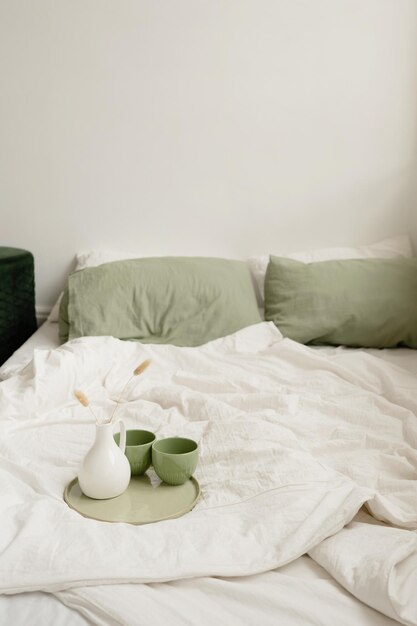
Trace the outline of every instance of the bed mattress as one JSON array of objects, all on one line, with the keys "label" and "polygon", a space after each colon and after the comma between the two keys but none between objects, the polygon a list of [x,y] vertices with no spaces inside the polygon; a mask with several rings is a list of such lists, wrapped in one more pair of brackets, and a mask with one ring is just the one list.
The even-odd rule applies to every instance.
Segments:
[{"label": "bed mattress", "polygon": [[[307,556],[302,556],[289,564],[268,572],[239,578],[203,577],[162,583],[117,585],[118,603],[126,608],[124,621],[120,621],[120,609],[116,620],[113,614],[113,597],[107,593],[108,587],[104,585],[94,587],[94,591],[84,602],[82,593],[75,593],[70,589],[52,594],[33,592],[0,597],[0,623],[22,626],[52,623],[57,626],[64,624],[129,624],[136,625],[148,624],[151,619],[155,626],[171,623],[175,626],[197,623],[208,626],[215,623],[231,626],[243,624],[271,624],[284,623],[289,626],[313,625],[332,626],[336,623],[341,626],[358,623],[364,626],[386,626],[398,623],[362,603],[345,590],[319,565]],[[0,378],[5,379],[21,371],[30,362],[34,350],[50,349],[58,346],[58,328],[56,323],[47,322],[0,368]],[[405,349],[359,351],[389,362],[395,366],[417,375],[417,351]],[[356,350],[323,347],[314,349],[331,358],[343,352],[354,370]]]}]

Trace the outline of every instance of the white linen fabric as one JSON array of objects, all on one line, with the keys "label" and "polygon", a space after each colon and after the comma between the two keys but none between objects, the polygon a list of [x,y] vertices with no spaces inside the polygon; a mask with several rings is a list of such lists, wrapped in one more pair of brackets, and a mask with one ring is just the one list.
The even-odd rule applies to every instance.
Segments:
[{"label": "white linen fabric", "polygon": [[144,255],[137,252],[122,251],[106,249],[93,249],[93,250],[77,253],[75,259],[75,271],[79,271],[89,267],[95,267],[107,263],[115,261],[134,259],[142,257]]},{"label": "white linen fabric", "polygon": [[39,592],[32,592],[13,595],[0,595],[0,624],[3,626],[88,626],[97,622],[82,615],[78,608],[73,609],[63,604],[62,600],[49,593]]},{"label": "white linen fabric", "polygon": [[[46,320],[37,330],[0,368],[0,381],[8,378],[21,372],[23,368],[27,366],[33,358],[34,350],[42,350],[51,349],[59,347],[60,343],[58,335],[58,329],[55,323]],[[341,352],[345,355],[350,354],[352,361],[352,367],[355,368],[355,360],[358,355],[360,359],[366,358],[366,354],[371,355],[392,364],[409,371],[417,375],[417,351],[409,348],[381,349],[366,349],[350,348],[342,346],[337,347],[331,346],[310,346],[311,349],[324,355],[330,358],[334,356],[339,357]]]},{"label": "white linen fabric", "polygon": [[[83,597],[90,592],[86,585],[160,581],[199,576],[240,576],[273,569],[312,549],[350,522],[364,500],[374,515],[404,528],[417,527],[417,471],[416,380],[413,375],[372,358],[352,373],[347,352],[331,358],[282,338],[272,324],[263,323],[197,349],[124,343],[111,338],[86,338],[73,341],[54,351],[36,351],[32,366],[0,386],[1,443],[0,480],[0,514],[5,522],[1,538],[0,589],[8,593],[36,589],[56,591],[83,586]],[[179,519],[139,528],[121,524],[108,525],[79,517],[62,502],[62,489],[73,476],[92,439],[94,429],[85,410],[75,404],[71,391],[79,386],[106,411],[117,396],[126,378],[141,359],[151,357],[155,362],[136,388],[131,389],[122,413],[128,427],[152,428],[158,435],[185,434],[200,440],[202,454],[197,476],[203,488],[203,498],[191,513]],[[384,611],[384,594],[393,594],[398,587],[386,587],[376,608]],[[400,568],[403,589],[407,589],[408,569]],[[410,539],[406,544],[411,561],[416,547]],[[407,599],[400,597],[397,605],[407,609]],[[406,623],[405,619],[398,609],[394,616]],[[406,537],[416,537],[408,530],[402,530]]]},{"label": "white linen fabric", "polygon": [[8,378],[20,372],[29,364],[33,357],[34,350],[46,350],[55,348],[59,346],[58,328],[57,325],[47,321],[42,324],[32,336],[14,352],[12,356],[4,362],[0,368],[0,381]]},{"label": "white linen fabric", "polygon": [[234,578],[198,578],[161,583],[137,585],[132,584],[76,588],[60,592],[55,595],[68,606],[75,609],[98,626],[148,626],[150,622],[155,626],[181,626],[188,625],[211,626],[215,624],[219,626],[276,626],[280,624],[287,626],[351,626],[355,624],[362,626],[398,626],[399,622],[383,615],[360,602],[347,592],[321,567],[306,555],[278,569],[253,576]]},{"label": "white linen fabric", "polygon": [[289,626],[349,626],[356,623],[362,626],[398,626],[399,622],[384,616],[361,602],[343,588],[320,566],[309,557],[305,555],[278,569],[248,577],[228,578],[195,578],[162,583],[106,585],[75,588],[55,593],[33,592],[10,595],[0,595],[0,623],[15,626],[85,626],[93,624],[97,626],[148,626],[150,622],[155,626],[183,626],[187,624],[230,626],[275,626],[280,623]]},{"label": "white linen fabric", "polygon": [[355,520],[335,535],[327,539],[311,551],[310,555],[338,580],[351,593],[392,618],[400,618],[403,624],[415,624],[417,619],[417,535],[400,529],[392,528],[377,522],[364,512],[360,512]]}]

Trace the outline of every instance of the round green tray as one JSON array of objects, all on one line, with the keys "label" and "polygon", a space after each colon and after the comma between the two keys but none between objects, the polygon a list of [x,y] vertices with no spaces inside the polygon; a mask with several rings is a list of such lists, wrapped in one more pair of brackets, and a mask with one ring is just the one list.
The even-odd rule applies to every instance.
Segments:
[{"label": "round green tray", "polygon": [[161,482],[155,474],[151,472],[142,476],[133,476],[126,491],[121,495],[112,499],[100,500],[92,499],[84,495],[79,486],[77,477],[66,486],[64,493],[64,499],[68,506],[85,517],[108,522],[122,522],[140,525],[179,517],[190,511],[195,505],[201,493],[198,481],[193,477],[181,486],[171,486]]}]

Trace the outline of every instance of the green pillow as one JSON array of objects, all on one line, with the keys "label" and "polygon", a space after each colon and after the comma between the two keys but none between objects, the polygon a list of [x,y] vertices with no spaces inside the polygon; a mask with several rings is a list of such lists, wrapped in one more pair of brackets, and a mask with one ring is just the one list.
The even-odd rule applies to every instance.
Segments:
[{"label": "green pillow", "polygon": [[261,321],[251,278],[246,262],[211,258],[164,257],[139,259],[113,262],[76,272],[69,276],[68,287],[60,307],[60,341],[78,337],[108,335],[123,339],[152,343],[166,343],[181,346],[195,346],[232,333],[242,328]]},{"label": "green pillow", "polygon": [[265,279],[265,319],[274,322],[283,335],[304,344],[325,344],[380,348],[393,347],[402,345],[417,349],[417,259],[364,259],[329,261],[306,264],[298,261],[271,256]]}]

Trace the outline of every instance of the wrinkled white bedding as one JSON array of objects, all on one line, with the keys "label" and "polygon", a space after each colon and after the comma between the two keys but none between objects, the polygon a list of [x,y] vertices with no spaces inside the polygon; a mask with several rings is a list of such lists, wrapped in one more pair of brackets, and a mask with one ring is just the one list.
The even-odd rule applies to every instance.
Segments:
[{"label": "wrinkled white bedding", "polygon": [[146,626],[151,623],[155,626],[173,625],[178,626],[278,626],[353,626],[398,626],[398,622],[389,618],[361,603],[345,590],[322,568],[306,555],[281,568],[252,576],[235,578],[222,578],[216,577],[181,580],[163,583],[135,585],[131,584],[77,588],[61,592],[56,595],[70,607],[74,608],[98,626]]},{"label": "wrinkled white bedding", "polygon": [[[156,581],[199,576],[239,576],[270,570],[308,551],[328,569],[336,568],[331,558],[332,546],[316,557],[313,548],[348,524],[364,501],[378,518],[408,529],[416,528],[417,490],[416,376],[367,356],[354,362],[358,371],[352,371],[349,352],[329,358],[281,337],[273,325],[264,323],[203,347],[191,349],[125,343],[109,338],[79,339],[55,351],[36,352],[32,368],[0,385],[1,432],[0,515],[7,520],[1,539],[0,588],[7,593],[33,589],[57,591],[82,585],[83,589],[63,592],[93,597],[97,590],[86,586],[133,581]],[[138,386],[132,389],[123,412],[127,424],[152,428],[160,435],[185,433],[200,440],[203,457],[197,474],[205,495],[193,512],[181,519],[139,529],[121,525],[105,525],[81,518],[62,503],[63,486],[71,479],[94,434],[88,415],[72,399],[73,388],[80,387],[94,399],[115,399],[129,372],[143,357],[153,357],[154,365]],[[414,623],[412,599],[403,598],[414,568],[401,568],[401,597],[391,614],[386,609],[394,603],[397,586],[383,583],[367,597],[367,580],[361,577],[349,590],[373,606],[406,623]],[[414,560],[416,535],[408,530],[394,530],[384,526],[387,533],[401,533],[400,543],[406,546],[399,555],[396,544],[384,553],[391,572],[398,560]],[[342,560],[338,580],[349,589],[349,564]],[[366,564],[366,559],[359,558],[355,571]],[[369,537],[358,554],[363,556]]]},{"label": "wrinkled white bedding", "polygon": [[60,344],[58,334],[58,324],[45,321],[29,339],[12,354],[12,356],[3,363],[0,368],[0,381],[5,380],[10,377],[19,373],[23,368],[29,364],[33,357],[34,350],[37,349],[47,350],[57,348]]}]

